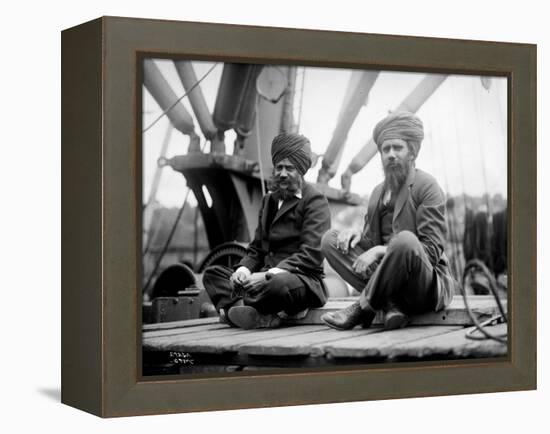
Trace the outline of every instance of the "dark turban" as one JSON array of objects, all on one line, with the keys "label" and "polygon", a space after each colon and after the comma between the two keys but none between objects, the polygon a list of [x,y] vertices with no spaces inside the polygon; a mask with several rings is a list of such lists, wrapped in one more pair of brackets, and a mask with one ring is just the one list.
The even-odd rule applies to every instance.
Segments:
[{"label": "dark turban", "polygon": [[311,166],[312,162],[311,157],[311,150],[310,141],[304,136],[298,134],[285,133],[277,135],[273,140],[271,148],[272,161],[274,166],[287,157],[296,168],[299,173],[303,176]]},{"label": "dark turban", "polygon": [[418,155],[423,137],[424,139],[423,125],[422,121],[415,115],[409,112],[395,112],[380,121],[375,127],[373,131],[373,139],[379,150],[385,140],[392,139],[401,139],[407,142],[416,157]]}]

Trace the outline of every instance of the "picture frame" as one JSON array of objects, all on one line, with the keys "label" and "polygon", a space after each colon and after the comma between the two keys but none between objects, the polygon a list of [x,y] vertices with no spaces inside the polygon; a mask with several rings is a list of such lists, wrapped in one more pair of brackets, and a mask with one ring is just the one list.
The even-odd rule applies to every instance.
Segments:
[{"label": "picture frame", "polygon": [[[62,402],[103,417],[323,403],[536,389],[536,45],[242,26],[108,17],[104,17],[62,32]],[[508,80],[508,158],[509,344],[507,358],[347,367],[284,373],[242,373],[232,376],[140,379],[141,313],[139,298],[140,252],[140,210],[141,155],[138,147],[137,98],[141,86],[139,62],[145,52],[159,57],[180,56],[194,59],[273,63],[445,73],[465,73],[507,76]]]}]

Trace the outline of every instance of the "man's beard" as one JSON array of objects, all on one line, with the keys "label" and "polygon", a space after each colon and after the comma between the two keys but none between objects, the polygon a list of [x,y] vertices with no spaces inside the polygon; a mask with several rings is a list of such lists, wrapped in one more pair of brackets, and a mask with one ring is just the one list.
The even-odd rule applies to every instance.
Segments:
[{"label": "man's beard", "polygon": [[395,194],[400,190],[407,178],[413,163],[406,161],[397,161],[387,164],[384,168],[385,182],[384,180],[385,186],[393,193],[391,194]]},{"label": "man's beard", "polygon": [[[269,181],[269,189],[275,193],[276,191],[281,197],[281,199],[285,200],[294,196],[302,187],[302,178],[303,177],[299,176],[295,178],[289,177],[283,179],[275,175],[273,175]],[[281,187],[282,183],[286,183],[285,187]]]}]

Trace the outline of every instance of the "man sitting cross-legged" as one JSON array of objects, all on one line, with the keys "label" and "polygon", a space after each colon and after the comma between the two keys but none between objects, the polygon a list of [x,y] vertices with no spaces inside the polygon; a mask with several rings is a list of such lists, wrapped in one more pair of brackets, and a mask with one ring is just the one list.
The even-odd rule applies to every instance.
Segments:
[{"label": "man sitting cross-legged", "polygon": [[322,319],[328,326],[340,330],[351,329],[357,325],[370,326],[377,312],[385,312],[385,329],[403,328],[409,321],[409,316],[439,310],[450,304],[457,282],[452,278],[444,251],[445,237],[445,195],[433,177],[414,166],[424,134],[422,121],[412,113],[398,112],[388,116],[377,124],[373,132],[373,138],[380,152],[385,178],[374,190],[369,198],[368,209],[363,230],[338,232],[332,229],[323,237],[322,248],[327,260],[343,279],[360,292],[359,301],[342,310],[325,314]]},{"label": "man sitting cross-legged", "polygon": [[271,152],[273,164],[273,190],[263,197],[259,214],[259,221],[253,241],[249,244],[246,255],[238,265],[236,271],[224,266],[211,266],[204,272],[203,283],[219,314],[221,320],[231,325],[247,329],[279,326],[283,316],[305,315],[308,308],[324,306],[327,298],[327,292],[322,280],[323,274],[321,246],[321,237],[330,228],[330,214],[326,197],[302,179],[311,164],[311,153],[309,140],[303,136],[295,134],[281,134],[273,139]]}]

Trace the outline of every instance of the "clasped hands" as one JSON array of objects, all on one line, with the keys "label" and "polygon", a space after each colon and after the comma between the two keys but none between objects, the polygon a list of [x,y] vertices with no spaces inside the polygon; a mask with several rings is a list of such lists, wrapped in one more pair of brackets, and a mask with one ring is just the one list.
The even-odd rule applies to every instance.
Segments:
[{"label": "clasped hands", "polygon": [[[382,258],[386,252],[386,246],[381,245],[377,245],[359,255],[355,260],[352,265],[353,270],[357,273],[363,276],[369,276],[374,271],[370,268],[375,266]],[[354,248],[360,240],[362,235],[361,231],[355,230],[347,230],[339,233],[336,242],[336,247],[344,254],[348,254],[350,250]]]},{"label": "clasped hands", "polygon": [[231,275],[230,280],[231,285],[235,288],[242,288],[246,291],[253,290],[258,288],[266,282],[266,276],[267,272],[257,272],[249,274],[242,271],[236,271]]}]

